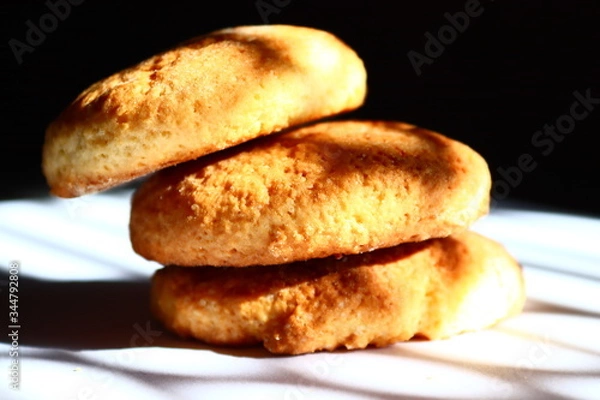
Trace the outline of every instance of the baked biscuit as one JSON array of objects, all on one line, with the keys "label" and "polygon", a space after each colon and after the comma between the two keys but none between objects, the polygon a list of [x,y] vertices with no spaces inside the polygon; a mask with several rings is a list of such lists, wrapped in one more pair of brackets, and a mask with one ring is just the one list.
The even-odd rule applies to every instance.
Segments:
[{"label": "baked biscuit", "polygon": [[133,195],[130,225],[130,236],[134,250],[140,255],[165,265],[194,266],[242,266],[277,264],[341,254],[354,254],[399,244],[446,236],[465,229],[488,211],[491,180],[489,170],[483,158],[469,147],[439,134],[400,122],[335,121],[320,123],[269,136],[156,173],[141,185]]},{"label": "baked biscuit", "polygon": [[340,348],[359,349],[370,345],[379,347],[410,339],[416,335],[431,339],[438,339],[490,326],[502,319],[521,311],[525,301],[524,288],[520,267],[500,244],[473,232],[465,232],[447,238],[403,245],[339,259],[334,257],[278,266],[259,266],[246,268],[184,267],[169,266],[157,271],[152,279],[151,304],[153,314],[170,330],[184,337],[192,337],[208,343],[222,345],[241,345],[261,343],[272,353],[297,354]]},{"label": "baked biscuit", "polygon": [[353,50],[330,33],[310,28],[282,25],[236,27],[218,31],[186,42],[94,84],[81,93],[47,129],[42,166],[52,193],[62,197],[73,197],[109,188],[159,169],[198,157],[288,127],[357,108],[363,103],[366,92],[366,72],[362,61]]}]

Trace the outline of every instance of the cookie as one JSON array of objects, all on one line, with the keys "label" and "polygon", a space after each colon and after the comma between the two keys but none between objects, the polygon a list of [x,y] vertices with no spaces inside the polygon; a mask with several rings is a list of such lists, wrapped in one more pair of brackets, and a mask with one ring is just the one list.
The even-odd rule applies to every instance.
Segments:
[{"label": "cookie", "polygon": [[463,144],[439,134],[406,123],[383,121],[333,121],[319,123],[269,136],[156,173],[142,184],[133,195],[130,224],[130,236],[134,251],[151,261],[182,266],[230,266],[273,265],[339,254],[354,254],[399,244],[446,236],[465,229],[488,211],[491,180],[487,164],[477,152]]},{"label": "cookie", "polygon": [[184,337],[192,337],[211,344],[224,345],[246,345],[262,343],[269,352],[284,354],[298,354],[339,348],[360,349],[369,346],[384,346],[418,336],[430,339],[446,338],[463,332],[482,329],[521,311],[525,300],[525,291],[520,267],[501,245],[478,234],[467,231],[450,237],[403,245],[339,259],[334,257],[278,266],[259,266],[246,268],[186,267],[169,266],[157,271],[152,280],[151,305],[154,315],[170,330]]},{"label": "cookie", "polygon": [[284,128],[355,109],[363,103],[366,93],[366,72],[362,61],[352,49],[332,34],[312,28],[282,25],[239,26],[218,31],[193,39],[95,83],[81,93],[47,129],[43,151],[42,167],[52,193],[62,197],[74,197],[110,188],[162,168],[196,158]]}]

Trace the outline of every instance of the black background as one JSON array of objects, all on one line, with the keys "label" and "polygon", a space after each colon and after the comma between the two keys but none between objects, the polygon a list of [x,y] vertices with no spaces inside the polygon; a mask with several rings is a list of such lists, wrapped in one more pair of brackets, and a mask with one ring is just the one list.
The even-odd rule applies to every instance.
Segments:
[{"label": "black background", "polygon": [[[521,181],[501,196],[508,200],[524,201],[537,207],[600,215],[600,180],[597,176],[600,164],[597,141],[600,118],[600,104],[545,156],[531,141],[536,132],[569,112],[576,91],[600,99],[600,7],[596,1],[481,1],[482,14],[470,19],[468,28],[456,37],[432,63],[423,65],[418,77],[406,53],[412,50],[424,54],[427,31],[436,36],[439,29],[449,23],[444,14],[465,10],[466,1],[421,2],[264,0],[264,3],[279,4],[278,11],[269,15],[266,22],[305,25],[331,31],[355,49],[367,66],[369,91],[365,106],[346,117],[402,120],[438,131],[469,144],[487,159],[496,182],[502,179],[497,168],[512,169],[522,153],[530,154],[537,166],[533,171],[522,173]],[[20,65],[8,45],[11,38],[25,42],[28,19],[38,27],[40,18],[51,11],[45,1],[2,1],[2,95],[0,199],[48,195],[40,165],[40,155],[45,127],[81,91],[93,82],[191,37],[229,26],[265,23],[254,1],[120,2],[87,0],[71,8],[70,13],[33,51],[24,54]]]}]

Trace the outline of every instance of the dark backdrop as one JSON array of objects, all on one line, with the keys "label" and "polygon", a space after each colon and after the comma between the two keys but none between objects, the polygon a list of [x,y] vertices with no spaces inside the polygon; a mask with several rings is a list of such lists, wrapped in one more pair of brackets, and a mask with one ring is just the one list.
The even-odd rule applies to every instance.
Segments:
[{"label": "dark backdrop", "polygon": [[[97,0],[72,0],[68,11],[63,0],[1,2],[2,15],[2,158],[0,198],[46,195],[47,191],[40,169],[40,154],[45,126],[87,85],[190,37],[224,27],[245,24],[281,23],[307,25],[331,31],[355,48],[365,62],[368,72],[369,94],[365,105],[348,116],[360,118],[402,120],[435,130],[469,144],[487,158],[495,180],[494,195],[497,200],[529,201],[540,207],[600,215],[600,159],[597,142],[600,113],[600,35],[600,7],[596,1],[516,1],[500,0],[419,2],[268,0],[242,2],[224,1],[113,2]],[[48,30],[42,38],[29,35],[31,47],[17,47],[26,44],[31,26]],[[58,17],[47,16],[54,9]]]}]

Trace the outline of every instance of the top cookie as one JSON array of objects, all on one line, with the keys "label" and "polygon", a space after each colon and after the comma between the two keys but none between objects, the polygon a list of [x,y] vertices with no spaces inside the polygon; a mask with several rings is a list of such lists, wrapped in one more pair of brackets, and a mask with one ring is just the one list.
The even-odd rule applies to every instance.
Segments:
[{"label": "top cookie", "polygon": [[74,197],[109,188],[162,168],[199,157],[287,127],[357,108],[363,103],[366,93],[366,72],[362,61],[353,50],[330,33],[310,28],[282,25],[236,27],[218,31],[193,39],[94,84],[81,93],[47,129],[43,153],[42,167],[52,193],[62,197]]},{"label": "top cookie", "polygon": [[186,266],[241,266],[279,264],[340,254],[354,254],[399,244],[446,236],[463,230],[488,211],[491,180],[486,162],[478,153],[461,143],[436,133],[399,122],[353,121],[319,123],[251,141],[236,147],[158,172],[140,186],[133,197],[130,224],[131,239],[134,250],[145,257],[163,264]]}]

